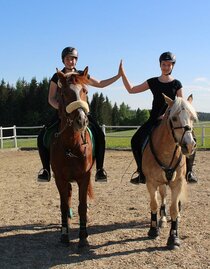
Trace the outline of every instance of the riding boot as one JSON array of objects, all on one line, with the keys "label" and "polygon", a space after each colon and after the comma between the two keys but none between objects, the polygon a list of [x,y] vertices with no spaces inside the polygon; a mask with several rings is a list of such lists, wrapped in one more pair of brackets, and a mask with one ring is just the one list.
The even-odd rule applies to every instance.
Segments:
[{"label": "riding boot", "polygon": [[[133,184],[140,184],[140,183],[144,184],[146,183],[146,179],[142,171],[142,155],[140,151],[134,150],[133,153],[137,166],[137,171],[133,173],[131,180],[129,181]],[[138,175],[135,177],[133,177],[136,173]]]},{"label": "riding boot", "polygon": [[108,181],[107,180],[107,174],[103,167],[104,162],[105,148],[105,139],[100,139],[102,140],[97,142],[99,143],[96,146],[96,151],[95,155],[96,159],[96,170],[95,181],[104,182]]},{"label": "riding boot", "polygon": [[39,171],[38,178],[37,180],[41,182],[44,181],[50,181],[51,174],[50,171],[50,154],[48,149],[44,146],[43,141],[43,137],[45,132],[45,128],[43,128],[38,137],[37,142],[38,149],[40,158],[42,163],[43,168]]},{"label": "riding boot", "polygon": [[186,166],[187,170],[186,174],[186,178],[189,183],[197,183],[198,181],[198,179],[195,174],[192,170],[193,170],[193,166],[196,152],[195,151],[192,155],[187,158],[186,159]]},{"label": "riding boot", "polygon": [[103,167],[104,162],[105,148],[105,136],[101,128],[93,117],[89,114],[88,113],[89,125],[89,126],[93,134],[95,141],[95,152],[96,166],[96,170],[95,181],[102,182],[106,182],[107,180],[107,174]]}]

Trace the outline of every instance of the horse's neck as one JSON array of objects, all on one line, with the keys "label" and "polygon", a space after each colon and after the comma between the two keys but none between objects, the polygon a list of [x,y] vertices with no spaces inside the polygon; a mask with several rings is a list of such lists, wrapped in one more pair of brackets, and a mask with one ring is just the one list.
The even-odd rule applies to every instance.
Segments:
[{"label": "horse's neck", "polygon": [[80,132],[75,132],[73,128],[73,126],[67,126],[67,123],[65,122],[61,122],[60,133],[61,131],[62,143],[67,147],[72,147],[79,143],[80,143],[81,137],[81,136]]},{"label": "horse's neck", "polygon": [[176,144],[173,137],[171,129],[168,123],[167,124],[167,119],[163,119],[160,125],[156,128],[155,129],[152,135],[152,139],[155,151],[158,155],[165,156],[165,158],[168,158],[169,155],[170,157],[173,153],[176,147]]}]

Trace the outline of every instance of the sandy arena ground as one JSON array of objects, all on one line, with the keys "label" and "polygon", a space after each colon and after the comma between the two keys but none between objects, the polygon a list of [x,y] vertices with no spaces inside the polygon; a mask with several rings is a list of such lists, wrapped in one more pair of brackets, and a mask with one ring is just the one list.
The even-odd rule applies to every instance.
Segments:
[{"label": "sandy arena ground", "polygon": [[[59,196],[53,179],[48,183],[36,183],[37,172],[41,168],[37,150],[29,151],[0,150],[0,188],[1,192],[0,203],[0,269],[49,268],[59,269],[63,268],[114,269],[147,269],[164,268],[176,269],[180,268],[201,269],[210,268],[210,151],[198,151],[196,158],[195,172],[199,178],[199,184],[188,184],[188,202],[183,206],[181,222],[179,226],[179,232],[182,244],[180,249],[175,251],[167,251],[166,244],[169,231],[169,226],[161,231],[161,236],[155,240],[148,239],[147,234],[150,222],[150,212],[148,194],[145,185],[135,186],[129,183],[130,176],[135,169],[135,164],[130,151],[106,151],[105,167],[108,174],[108,183],[94,183],[95,199],[90,205],[89,242],[91,248],[79,254],[77,250],[78,238],[78,221],[77,208],[78,204],[77,185],[73,183],[74,215],[71,233],[71,244],[68,248],[59,243],[60,235],[60,223]],[[96,173],[94,167],[92,175]]]}]

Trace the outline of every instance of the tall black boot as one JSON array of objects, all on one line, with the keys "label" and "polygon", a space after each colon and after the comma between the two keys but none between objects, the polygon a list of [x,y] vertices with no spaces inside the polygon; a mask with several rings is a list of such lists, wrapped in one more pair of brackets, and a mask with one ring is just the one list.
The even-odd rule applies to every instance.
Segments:
[{"label": "tall black boot", "polygon": [[104,134],[102,134],[97,137],[100,138],[96,143],[96,154],[95,152],[96,158],[96,170],[95,181],[102,182],[106,182],[107,180],[107,174],[103,167],[104,162],[105,148],[105,141]]},{"label": "tall black boot", "polygon": [[186,166],[187,170],[186,174],[186,178],[189,183],[197,183],[198,181],[198,179],[193,171],[194,160],[195,158],[196,150],[192,155],[187,158],[186,159]]},{"label": "tall black boot", "polygon": [[[145,184],[146,182],[145,176],[144,175],[142,171],[142,155],[140,151],[138,151],[134,150],[133,152],[134,158],[136,162],[137,166],[137,171],[133,173],[131,180],[129,181],[133,184],[141,184],[139,183]],[[136,173],[137,173],[137,176],[135,177],[133,177]]]},{"label": "tall black boot", "polygon": [[43,168],[40,171],[38,175],[38,181],[42,182],[43,181],[50,181],[51,174],[50,171],[50,155],[49,150],[45,147],[43,143],[43,139],[45,132],[45,128],[43,128],[40,133],[37,139],[37,143],[39,154],[42,164]]},{"label": "tall black boot", "polygon": [[105,149],[105,136],[101,128],[91,115],[89,113],[88,117],[89,121],[89,126],[93,134],[95,141],[95,152],[96,166],[96,170],[95,181],[102,182],[107,182],[107,174],[104,168],[103,167],[104,163]]}]

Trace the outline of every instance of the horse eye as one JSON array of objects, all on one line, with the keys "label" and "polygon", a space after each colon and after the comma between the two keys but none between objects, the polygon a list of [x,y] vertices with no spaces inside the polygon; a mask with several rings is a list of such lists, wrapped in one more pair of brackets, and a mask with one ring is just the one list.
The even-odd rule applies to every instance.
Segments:
[{"label": "horse eye", "polygon": [[87,95],[87,89],[85,88],[83,88],[83,93],[86,93]]},{"label": "horse eye", "polygon": [[176,122],[177,121],[177,117],[173,116],[172,119],[172,121]]}]

